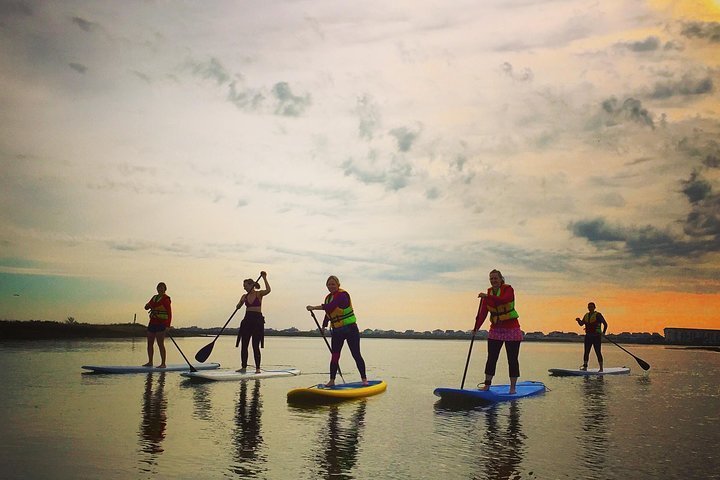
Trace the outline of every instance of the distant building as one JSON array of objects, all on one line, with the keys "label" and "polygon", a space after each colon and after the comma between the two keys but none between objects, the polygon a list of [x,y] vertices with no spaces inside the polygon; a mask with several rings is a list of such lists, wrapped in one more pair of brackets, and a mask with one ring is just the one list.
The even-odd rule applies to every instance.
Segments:
[{"label": "distant building", "polygon": [[720,345],[720,330],[683,328],[664,328],[665,343],[669,344],[696,345]]}]

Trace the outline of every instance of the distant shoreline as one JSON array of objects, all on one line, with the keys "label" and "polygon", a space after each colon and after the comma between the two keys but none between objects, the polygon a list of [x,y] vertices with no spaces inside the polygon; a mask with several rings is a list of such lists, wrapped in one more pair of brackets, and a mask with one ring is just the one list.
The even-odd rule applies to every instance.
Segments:
[{"label": "distant shoreline", "polygon": [[[41,321],[37,320],[25,321],[0,320],[0,340],[75,339],[126,338],[146,338],[146,325],[137,323],[113,324],[91,324],[71,322]],[[471,332],[466,331],[440,330],[422,332],[408,331],[404,332],[382,331],[367,329],[361,333],[364,338],[426,339],[431,340],[466,340],[471,338]],[[664,337],[658,334],[638,333],[624,333],[622,334],[611,334],[607,337],[616,342],[628,344],[655,344],[716,351],[720,352],[720,347],[700,344],[677,344],[667,343]],[[583,336],[576,333],[554,332],[547,334],[540,332],[530,332],[525,334],[525,341],[574,342],[582,342]],[[171,328],[171,334],[175,337],[213,337],[222,331],[220,327],[207,328],[191,327]],[[298,337],[319,337],[318,330],[301,331],[292,328],[284,330],[265,329],[265,336]],[[224,329],[221,335],[236,336],[237,327]],[[480,330],[475,339],[482,340],[487,338],[487,331]]]}]

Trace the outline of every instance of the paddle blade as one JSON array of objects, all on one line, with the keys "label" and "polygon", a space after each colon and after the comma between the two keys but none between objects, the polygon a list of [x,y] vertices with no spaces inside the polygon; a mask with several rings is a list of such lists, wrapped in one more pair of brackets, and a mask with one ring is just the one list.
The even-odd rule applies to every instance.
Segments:
[{"label": "paddle blade", "polygon": [[650,365],[648,363],[641,359],[637,357],[635,357],[636,360],[639,365],[642,369],[647,371],[648,370],[650,369]]},{"label": "paddle blade", "polygon": [[195,358],[198,362],[203,363],[208,359],[213,349],[214,345],[214,341],[202,348],[196,353]]}]

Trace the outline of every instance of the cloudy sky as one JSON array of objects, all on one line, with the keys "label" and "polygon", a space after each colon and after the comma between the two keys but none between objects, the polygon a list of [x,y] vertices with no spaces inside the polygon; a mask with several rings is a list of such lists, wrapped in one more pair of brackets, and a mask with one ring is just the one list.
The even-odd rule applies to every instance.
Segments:
[{"label": "cloudy sky", "polygon": [[361,328],[430,330],[472,328],[479,292],[488,286],[488,271],[498,267],[515,290],[524,331],[579,331],[573,320],[592,299],[610,322],[610,332],[661,332],[666,325],[720,329],[720,1],[466,0],[361,1],[48,1],[0,0],[0,319],[36,319],[103,323],[145,321],[143,306],[161,280],[173,299],[176,326],[224,324],[241,294],[242,281],[266,269],[273,291],[263,304],[269,327],[311,329],[314,325],[304,306],[322,302],[327,275],[336,274],[352,296]]}]

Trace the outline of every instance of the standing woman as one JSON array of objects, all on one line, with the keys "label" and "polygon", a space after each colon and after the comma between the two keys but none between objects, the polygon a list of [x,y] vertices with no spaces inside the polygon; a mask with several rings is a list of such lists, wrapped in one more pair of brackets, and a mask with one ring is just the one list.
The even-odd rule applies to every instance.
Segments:
[{"label": "standing woman", "polygon": [[260,367],[261,359],[260,347],[264,347],[264,326],[265,320],[261,312],[262,298],[270,293],[271,289],[267,280],[267,276],[266,272],[262,271],[261,276],[265,286],[264,290],[259,290],[260,285],[252,279],[244,279],[243,286],[246,292],[241,298],[237,305],[238,310],[244,303],[246,307],[246,313],[244,318],[241,322],[236,342],[236,348],[242,341],[241,350],[241,368],[237,371],[245,373],[248,363],[248,357],[249,353],[248,349],[251,339],[256,370],[256,373],[261,373]]},{"label": "standing woman", "polygon": [[167,288],[165,282],[159,282],[156,288],[158,293],[151,298],[147,303],[144,308],[149,311],[149,323],[147,329],[147,344],[148,362],[142,366],[150,367],[153,366],[154,347],[154,342],[157,342],[158,347],[161,357],[161,363],[158,368],[166,368],[166,350],[164,345],[164,341],[166,329],[170,327],[172,317],[171,304],[171,298],[166,293]]},{"label": "standing woman", "polygon": [[581,326],[585,325],[583,365],[579,368],[582,370],[587,370],[589,355],[592,347],[595,351],[599,366],[599,372],[603,372],[603,357],[601,351],[601,347],[602,335],[604,335],[608,327],[608,325],[602,314],[596,311],[596,306],[593,302],[589,302],[587,306],[589,312],[584,315],[583,319],[576,318],[577,323]]},{"label": "standing woman", "polygon": [[510,386],[509,394],[515,394],[517,380],[520,375],[519,368],[519,354],[520,344],[523,338],[518,319],[519,316],[514,307],[514,289],[506,283],[500,271],[495,269],[490,272],[489,277],[491,286],[486,293],[481,293],[477,296],[482,298],[473,331],[479,330],[489,312],[491,323],[487,340],[488,348],[488,356],[485,368],[485,381],[481,390],[488,390],[496,371],[496,366],[501,348],[504,343],[509,366]]},{"label": "standing woman", "polygon": [[329,322],[332,328],[331,343],[330,379],[326,386],[334,386],[337,372],[339,368],[339,359],[344,342],[346,341],[359,371],[363,385],[368,385],[365,363],[360,352],[360,336],[349,293],[340,288],[339,279],[332,274],[325,283],[329,292],[322,305],[313,306],[309,305],[305,308],[309,311],[316,310],[325,310],[325,315],[321,330],[322,334]]}]

